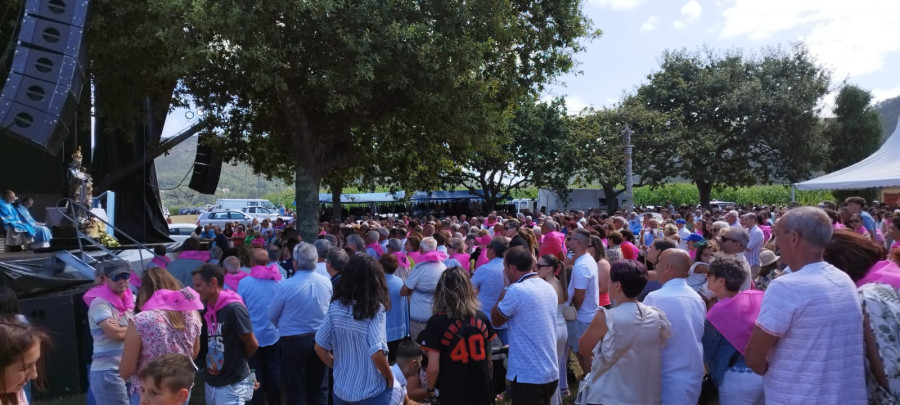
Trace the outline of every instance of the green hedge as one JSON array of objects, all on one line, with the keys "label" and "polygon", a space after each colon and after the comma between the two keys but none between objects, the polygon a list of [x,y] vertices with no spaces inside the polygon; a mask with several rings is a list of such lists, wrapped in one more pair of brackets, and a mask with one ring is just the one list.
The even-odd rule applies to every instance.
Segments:
[{"label": "green hedge", "polygon": [[[772,204],[785,205],[791,202],[791,187],[780,185],[765,185],[740,188],[728,188],[721,190],[712,190],[711,199],[738,203],[743,205],[754,204]],[[650,187],[635,188],[634,193],[634,200],[637,205],[661,205],[666,202],[670,202],[676,206],[684,204],[695,205],[699,203],[699,193],[695,185],[687,183],[665,185],[652,191]],[[824,200],[833,200],[833,196],[830,191],[801,191],[797,190],[794,197],[799,203],[807,205],[816,204]]]}]

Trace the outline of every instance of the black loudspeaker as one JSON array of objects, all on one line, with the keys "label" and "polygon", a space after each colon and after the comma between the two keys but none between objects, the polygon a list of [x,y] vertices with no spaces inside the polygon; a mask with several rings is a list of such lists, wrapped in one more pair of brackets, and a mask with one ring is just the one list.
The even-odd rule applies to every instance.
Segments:
[{"label": "black loudspeaker", "polygon": [[0,129],[9,134],[37,145],[56,155],[62,146],[69,131],[69,126],[74,121],[76,108],[85,79],[84,69],[86,54],[83,44],[83,31],[88,8],[88,0],[27,0],[11,70],[0,96]]},{"label": "black loudspeaker", "polygon": [[87,382],[87,364],[90,359],[90,347],[84,345],[92,345],[92,341],[84,339],[87,327],[86,314],[87,308],[82,299],[87,287],[80,288],[38,297],[24,299],[20,301],[20,309],[30,322],[43,328],[49,333],[52,339],[52,347],[44,355],[43,362],[47,385],[44,391],[33,390],[34,399],[54,399],[82,392]]},{"label": "black loudspeaker", "polygon": [[220,177],[223,157],[214,151],[212,147],[203,144],[203,136],[198,143],[197,150],[192,177],[188,187],[202,194],[214,194],[216,190]]}]

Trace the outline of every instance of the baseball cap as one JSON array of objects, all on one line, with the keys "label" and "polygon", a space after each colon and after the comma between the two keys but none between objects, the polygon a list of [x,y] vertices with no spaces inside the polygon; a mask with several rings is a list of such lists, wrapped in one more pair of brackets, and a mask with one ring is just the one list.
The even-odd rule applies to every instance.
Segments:
[{"label": "baseball cap", "polygon": [[699,242],[704,240],[703,236],[695,233],[691,233],[688,237],[685,238],[686,241]]},{"label": "baseball cap", "polygon": [[686,224],[686,221],[683,219],[678,219],[674,222],[677,224]]},{"label": "baseball cap", "polygon": [[127,262],[120,260],[112,260],[114,261],[102,262],[101,265],[103,266],[102,270],[102,274],[106,276],[113,277],[119,274],[126,273],[130,273],[131,268]]}]

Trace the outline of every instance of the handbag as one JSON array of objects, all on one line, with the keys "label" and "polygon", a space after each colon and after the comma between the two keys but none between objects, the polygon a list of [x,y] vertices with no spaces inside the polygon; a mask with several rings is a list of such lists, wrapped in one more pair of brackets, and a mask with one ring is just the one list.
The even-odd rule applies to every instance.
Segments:
[{"label": "handbag", "polygon": [[563,307],[562,312],[562,313],[564,320],[569,321],[574,321],[577,317],[577,310],[574,306],[568,305]]}]

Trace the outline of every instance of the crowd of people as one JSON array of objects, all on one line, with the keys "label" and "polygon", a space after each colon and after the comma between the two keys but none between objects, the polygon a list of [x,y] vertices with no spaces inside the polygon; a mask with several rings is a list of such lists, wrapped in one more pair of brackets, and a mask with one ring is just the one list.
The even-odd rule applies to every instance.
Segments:
[{"label": "crowd of people", "polygon": [[[501,396],[516,404],[698,404],[717,397],[720,404],[802,403],[829,404],[898,403],[900,394],[900,214],[853,197],[839,203],[824,202],[818,206],[725,208],[721,210],[663,207],[654,212],[565,212],[437,218],[349,219],[342,223],[323,223],[316,241],[302,241],[295,229],[283,224],[260,224],[261,243],[247,242],[247,231],[236,225],[210,229],[216,246],[208,250],[200,248],[203,229],[185,243],[175,260],[157,256],[139,275],[125,263],[107,262],[98,268],[98,285],[85,295],[94,349],[90,372],[91,402],[99,404],[188,403],[196,367],[202,371],[206,404],[418,404],[492,404]],[[17,317],[0,320],[0,368],[3,372],[0,403],[25,404],[25,383],[39,375],[37,358],[48,336]],[[584,373],[579,382],[569,385],[576,363]]]}]

